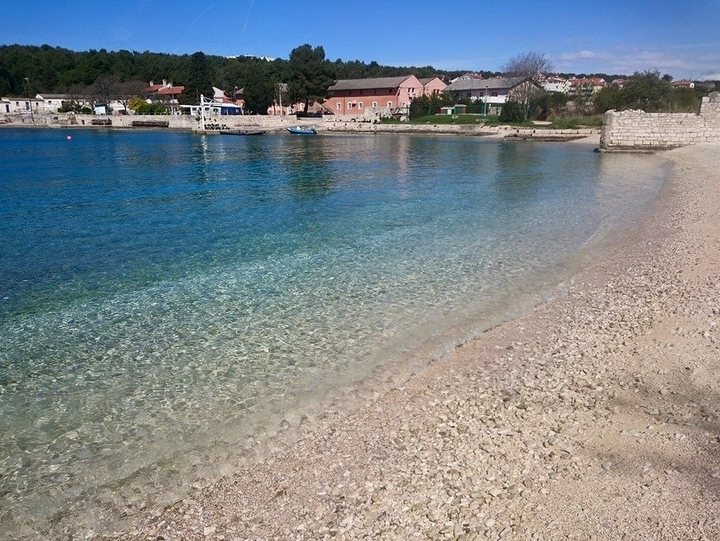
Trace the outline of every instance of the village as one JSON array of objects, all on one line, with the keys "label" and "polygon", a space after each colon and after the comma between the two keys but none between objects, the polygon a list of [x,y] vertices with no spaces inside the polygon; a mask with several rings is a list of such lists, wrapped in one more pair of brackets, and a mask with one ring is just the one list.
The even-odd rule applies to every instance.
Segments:
[{"label": "village", "polygon": [[[609,82],[602,78],[565,78],[555,75],[538,74],[534,77],[484,77],[479,73],[467,73],[446,82],[441,77],[419,78],[412,74],[390,77],[336,80],[327,90],[327,99],[310,104],[306,111],[304,102],[292,103],[288,96],[288,84],[278,82],[273,103],[260,113],[269,116],[308,115],[312,116],[333,115],[339,120],[375,121],[385,118],[409,119],[411,102],[420,97],[442,96],[453,104],[441,107],[442,114],[453,115],[466,113],[467,104],[481,104],[483,115],[498,116],[505,104],[511,101],[526,101],[531,97],[546,93],[557,93],[578,106],[592,103],[593,97],[606,88],[622,89],[628,79],[616,78]],[[199,116],[201,112],[200,100],[195,104],[181,104],[179,99],[186,87],[163,79],[161,82],[150,81],[141,93],[102,101],[90,95],[45,93],[37,93],[34,97],[6,96],[0,97],[0,120],[17,123],[36,122],[35,116],[72,112],[98,115],[129,115],[158,114]],[[236,88],[230,91],[213,86],[213,96],[203,96],[204,115],[209,116],[231,116],[253,114],[247,109],[243,88]],[[714,83],[679,80],[671,83],[673,89],[694,89],[697,85],[706,91],[714,90]]]}]

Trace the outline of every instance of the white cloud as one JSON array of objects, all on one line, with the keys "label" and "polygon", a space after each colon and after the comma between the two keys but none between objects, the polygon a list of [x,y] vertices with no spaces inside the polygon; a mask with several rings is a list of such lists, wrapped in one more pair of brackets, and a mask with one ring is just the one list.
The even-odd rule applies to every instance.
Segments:
[{"label": "white cloud", "polygon": [[720,72],[720,53],[717,44],[702,43],[673,46],[657,49],[625,48],[615,47],[611,49],[599,51],[586,50],[563,52],[556,56],[556,70],[572,72],[597,72],[630,74],[636,71],[655,70],[671,74],[677,78],[696,78]]}]

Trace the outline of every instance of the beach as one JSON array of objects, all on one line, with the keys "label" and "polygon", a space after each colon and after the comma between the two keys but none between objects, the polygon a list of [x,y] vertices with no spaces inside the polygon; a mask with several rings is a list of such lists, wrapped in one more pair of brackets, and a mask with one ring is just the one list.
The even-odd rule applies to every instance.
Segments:
[{"label": "beach", "polygon": [[339,403],[314,422],[300,425],[291,441],[279,437],[263,457],[209,487],[198,486],[189,496],[114,539],[630,539],[720,539],[720,392],[718,326],[720,319],[720,192],[720,147],[701,144],[665,152],[673,167],[665,191],[646,223],[627,233],[527,314],[492,328],[385,392],[367,397],[362,405],[347,412]]}]

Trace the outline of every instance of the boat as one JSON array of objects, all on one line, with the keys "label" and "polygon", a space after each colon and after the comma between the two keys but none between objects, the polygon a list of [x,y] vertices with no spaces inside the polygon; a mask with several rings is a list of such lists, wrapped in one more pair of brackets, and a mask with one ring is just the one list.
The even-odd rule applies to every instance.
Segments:
[{"label": "boat", "polygon": [[229,130],[224,130],[220,131],[221,134],[226,135],[249,136],[258,135],[262,135],[267,132],[263,130],[247,130],[231,129]]},{"label": "boat", "polygon": [[306,135],[312,135],[317,134],[317,130],[312,127],[305,127],[298,126],[294,127],[288,127],[287,129],[291,134]]}]

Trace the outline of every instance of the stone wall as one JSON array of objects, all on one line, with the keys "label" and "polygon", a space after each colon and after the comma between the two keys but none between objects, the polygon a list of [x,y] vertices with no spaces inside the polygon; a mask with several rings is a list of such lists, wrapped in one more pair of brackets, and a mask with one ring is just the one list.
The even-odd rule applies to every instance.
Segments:
[{"label": "stone wall", "polygon": [[[14,126],[65,127],[96,127],[133,128],[133,121],[168,122],[168,129],[189,130],[196,130],[200,128],[200,124],[197,118],[189,115],[96,115],[62,114],[35,114],[33,118],[28,115],[1,115],[0,123]],[[324,122],[322,118],[297,119],[293,116],[239,115],[237,116],[221,116],[209,117],[205,120],[207,124],[215,124],[229,128],[246,128],[283,129],[287,127],[299,125],[310,125],[318,127]]]},{"label": "stone wall", "polygon": [[714,92],[703,98],[699,114],[685,113],[647,113],[637,110],[621,111],[609,111],[604,115],[600,146],[602,150],[651,150],[664,149],[709,142],[720,142],[720,92]]}]

